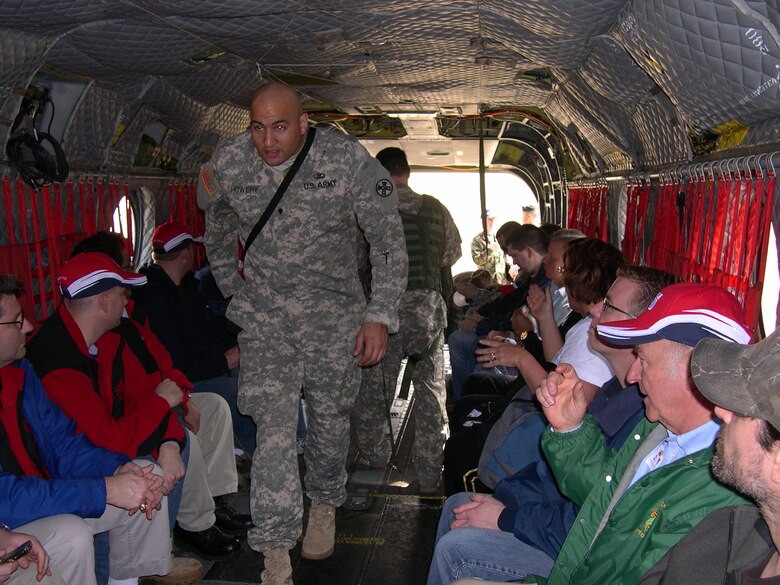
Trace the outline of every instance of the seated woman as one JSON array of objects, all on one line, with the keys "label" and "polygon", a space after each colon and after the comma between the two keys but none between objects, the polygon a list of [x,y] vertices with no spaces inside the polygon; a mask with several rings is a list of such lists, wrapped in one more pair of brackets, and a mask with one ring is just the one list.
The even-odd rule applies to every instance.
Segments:
[{"label": "seated woman", "polygon": [[[523,347],[546,369],[553,369],[552,359],[563,344],[563,337],[581,318],[580,314],[571,310],[564,283],[564,256],[571,242],[585,237],[579,230],[558,230],[551,239],[543,262],[545,270],[551,281],[549,289],[544,290],[534,284],[530,287],[528,299],[541,299],[530,312],[530,319],[525,314],[531,305],[515,310],[512,319],[513,332],[492,331],[487,335],[487,339],[512,340],[520,339]],[[463,422],[468,422],[468,414],[481,404],[491,402],[493,408],[500,408],[526,384],[517,368],[500,367],[478,372],[467,377],[462,390],[462,397],[456,404],[451,418],[454,433]]]},{"label": "seated woman", "polygon": [[[569,244],[564,256],[563,279],[571,308],[583,318],[566,333],[563,344],[549,361],[553,364],[571,363],[581,375],[588,398],[592,398],[598,390],[613,374],[608,362],[588,346],[588,332],[591,324],[590,309],[602,301],[615,278],[618,268],[624,265],[625,261],[620,251],[603,241],[593,238],[582,238]],[[445,492],[449,495],[465,490],[491,491],[474,477],[485,442],[492,426],[503,410],[502,405],[518,393],[531,397],[533,391],[547,375],[548,367],[540,363],[520,343],[513,345],[498,339],[482,339],[477,354],[477,360],[487,367],[501,366],[517,368],[520,374],[517,380],[513,381],[498,406],[493,407],[494,413],[486,420],[450,437],[445,446],[444,459]],[[543,305],[540,300],[533,310],[537,312],[542,327],[551,317],[547,312],[552,310],[547,301]],[[528,292],[535,305],[537,300]]]}]

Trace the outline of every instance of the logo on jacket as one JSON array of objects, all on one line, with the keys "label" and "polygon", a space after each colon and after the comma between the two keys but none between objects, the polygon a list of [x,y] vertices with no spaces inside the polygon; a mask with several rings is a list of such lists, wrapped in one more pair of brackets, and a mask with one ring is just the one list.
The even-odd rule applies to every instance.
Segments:
[{"label": "logo on jacket", "polygon": [[377,194],[381,197],[387,197],[391,195],[393,191],[393,186],[392,182],[386,179],[382,179],[377,182],[375,187]]},{"label": "logo on jacket", "polygon": [[645,537],[660,514],[660,510],[665,509],[668,507],[666,502],[662,500],[657,506],[652,509],[648,518],[643,522],[642,526],[634,530],[635,534],[641,538]]}]

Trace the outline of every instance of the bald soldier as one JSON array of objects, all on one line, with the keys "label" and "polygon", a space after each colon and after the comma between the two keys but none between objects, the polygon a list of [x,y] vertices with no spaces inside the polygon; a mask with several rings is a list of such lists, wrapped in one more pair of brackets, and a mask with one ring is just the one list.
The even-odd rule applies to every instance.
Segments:
[{"label": "bald soldier", "polygon": [[[200,176],[197,200],[206,213],[206,247],[217,282],[225,296],[233,296],[227,316],[244,329],[238,338],[241,355],[238,407],[254,418],[258,431],[252,467],[251,508],[254,527],[248,534],[249,545],[266,556],[261,582],[266,585],[288,585],[293,582],[289,554],[301,534],[303,508],[296,454],[296,428],[300,390],[304,387],[308,411],[305,488],[312,501],[302,552],[303,558],[324,559],[334,552],[335,510],[347,498],[345,465],[349,436],[349,414],[360,385],[361,367],[378,363],[385,354],[389,334],[398,330],[398,305],[407,281],[407,258],[396,192],[388,173],[355,139],[330,129],[310,129],[297,92],[282,84],[268,83],[252,94],[250,130],[221,142]],[[373,291],[367,304],[358,276],[357,249],[361,232],[370,245]],[[246,241],[292,167],[302,158],[301,166],[249,249]],[[236,241],[244,245],[243,277],[236,271]]]}]

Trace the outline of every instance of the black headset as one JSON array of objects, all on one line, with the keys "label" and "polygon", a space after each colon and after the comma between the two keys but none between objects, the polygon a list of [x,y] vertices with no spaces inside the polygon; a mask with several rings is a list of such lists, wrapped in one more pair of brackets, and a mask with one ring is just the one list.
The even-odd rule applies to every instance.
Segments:
[{"label": "black headset", "polygon": [[[32,134],[23,129],[6,143],[6,154],[10,163],[18,172],[21,178],[28,184],[36,189],[44,185],[63,181],[69,176],[69,167],[65,153],[58,141],[52,137],[49,132],[38,133],[35,128],[35,124],[38,108],[34,108],[31,115],[32,127]],[[52,114],[48,130],[50,131],[52,122],[54,118],[54,104],[46,91],[40,99],[40,104],[50,103],[52,110]],[[23,117],[29,115],[29,106],[23,105],[13,126],[16,127]]]}]

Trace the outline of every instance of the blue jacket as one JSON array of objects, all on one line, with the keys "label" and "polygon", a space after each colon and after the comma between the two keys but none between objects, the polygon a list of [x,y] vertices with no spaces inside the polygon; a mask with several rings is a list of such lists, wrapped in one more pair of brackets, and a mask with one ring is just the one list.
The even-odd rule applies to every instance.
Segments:
[{"label": "blue jacket", "polygon": [[49,475],[48,479],[32,476],[18,476],[0,467],[0,520],[12,528],[46,517],[59,514],[72,514],[82,517],[99,517],[104,512],[106,505],[105,477],[113,475],[117,468],[129,460],[127,456],[96,447],[82,434],[75,435],[75,424],[62,413],[48,398],[30,363],[24,359],[0,369],[3,405],[12,392],[21,392],[23,418],[32,431],[42,463]]},{"label": "blue jacket", "polygon": [[[504,531],[513,532],[518,539],[546,553],[552,558],[556,558],[579,511],[579,507],[559,492],[555,478],[546,461],[542,458],[501,481],[496,487],[494,497],[506,506],[499,518],[499,528]],[[596,418],[608,448],[618,450],[628,435],[644,415],[643,401],[636,385],[631,385],[623,389],[615,376],[604,384],[589,407],[589,412]]]}]

